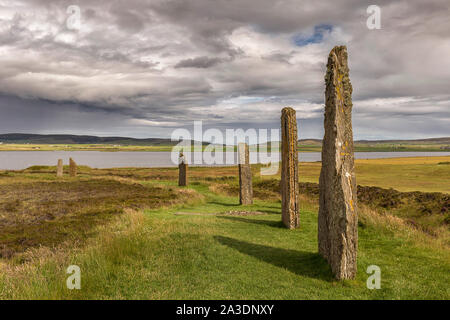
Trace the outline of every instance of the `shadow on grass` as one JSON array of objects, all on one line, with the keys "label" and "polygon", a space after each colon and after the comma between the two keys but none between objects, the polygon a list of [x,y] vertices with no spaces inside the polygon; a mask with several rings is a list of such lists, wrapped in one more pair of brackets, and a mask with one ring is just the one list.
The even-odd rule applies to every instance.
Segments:
[{"label": "shadow on grass", "polygon": [[281,216],[281,209],[279,208],[275,209],[259,209],[258,211],[269,214],[277,214]]},{"label": "shadow on grass", "polygon": [[256,244],[251,243],[227,237],[219,236],[214,236],[215,240],[224,245],[234,249],[242,253],[256,258],[264,262],[269,263],[275,266],[286,269],[298,275],[306,277],[318,279],[331,282],[333,278],[330,267],[328,265],[325,259],[321,257],[318,253],[314,253],[302,251],[279,248]]},{"label": "shadow on grass", "polygon": [[207,202],[210,204],[222,206],[231,207],[239,207],[239,202],[235,203],[230,203],[214,201],[210,201],[212,202]]},{"label": "shadow on grass", "polygon": [[265,225],[276,228],[284,228],[284,226],[281,220],[279,221],[264,220],[256,219],[249,219],[241,217],[229,216],[218,216],[218,218],[223,219],[239,222],[243,222],[248,223],[260,225]]}]

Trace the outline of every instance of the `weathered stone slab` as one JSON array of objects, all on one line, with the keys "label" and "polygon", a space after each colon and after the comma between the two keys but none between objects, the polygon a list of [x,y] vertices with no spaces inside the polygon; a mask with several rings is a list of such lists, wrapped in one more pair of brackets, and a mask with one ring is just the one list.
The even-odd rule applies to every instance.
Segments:
[{"label": "weathered stone slab", "polygon": [[63,161],[62,159],[58,159],[57,168],[57,177],[62,177],[63,175]]},{"label": "weathered stone slab", "polygon": [[251,167],[249,160],[249,149],[247,143],[238,143],[238,151],[239,161],[238,165],[239,169],[239,179],[240,191],[239,195],[240,199],[240,205],[248,205],[253,203],[252,175]]},{"label": "weathered stone slab", "polygon": [[354,170],[353,136],[352,127],[352,87],[349,77],[347,50],[345,46],[338,46],[331,51],[328,59],[327,72],[325,78],[326,87],[325,96],[325,118],[324,122],[325,130],[322,149],[322,165],[319,184],[320,192],[320,204],[318,224],[319,253],[327,259],[336,278],[341,279],[351,279],[356,276],[357,266],[357,244],[358,240],[357,225],[357,187]]},{"label": "weathered stone slab", "polygon": [[183,153],[180,153],[179,162],[179,186],[187,186],[187,176],[188,166],[185,160]]},{"label": "weathered stone slab", "polygon": [[298,139],[296,115],[296,111],[291,108],[284,108],[282,111],[281,121],[282,139],[282,146],[281,150],[282,156],[281,186],[282,206],[282,220],[287,228],[291,229],[299,227],[299,196],[298,173]]},{"label": "weathered stone slab", "polygon": [[69,172],[71,177],[75,177],[77,174],[77,165],[75,161],[71,158],[69,160]]}]

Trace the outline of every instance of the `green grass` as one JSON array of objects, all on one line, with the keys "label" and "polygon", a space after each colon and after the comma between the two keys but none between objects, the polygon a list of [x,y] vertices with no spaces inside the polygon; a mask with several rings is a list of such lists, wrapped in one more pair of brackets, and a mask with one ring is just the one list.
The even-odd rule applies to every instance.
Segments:
[{"label": "green grass", "polygon": [[[79,177],[55,179],[55,167],[35,167],[19,172],[0,172],[0,245],[17,249],[16,256],[0,258],[0,299],[379,299],[450,299],[450,251],[441,235],[431,236],[391,215],[361,206],[359,212],[359,242],[357,279],[349,281],[335,281],[327,264],[317,253],[317,203],[303,193],[301,199],[301,227],[297,230],[286,230],[281,223],[279,195],[275,191],[279,176],[259,177],[258,166],[254,167],[255,204],[241,207],[235,191],[237,168],[189,168],[189,188],[177,188],[177,169],[124,168],[100,170],[79,166]],[[433,179],[432,189],[444,192],[448,187],[448,166],[437,163],[448,161],[448,157],[434,158],[366,160],[357,161],[358,184],[362,181],[387,188],[393,185],[403,185],[403,177],[414,176],[408,187],[416,190],[431,188],[426,182]],[[381,267],[381,290],[366,289],[366,269],[370,264]],[[81,290],[67,290],[66,284],[68,265],[78,265],[81,269]],[[302,180],[316,180],[320,164],[302,164],[299,169]],[[236,216],[222,214],[234,210],[261,211],[264,215]],[[22,220],[26,222],[21,238],[34,239],[33,246],[21,241],[18,229]],[[51,220],[48,213],[61,213]],[[389,174],[382,173],[383,165]],[[53,222],[55,229],[47,228]],[[175,215],[179,212],[194,214]]]},{"label": "green grass", "polygon": [[[213,194],[204,183],[195,183],[190,187],[205,196],[201,203],[179,206],[168,209],[147,210],[140,219],[123,220],[115,233],[99,231],[101,243],[96,242],[84,249],[65,254],[59,253],[57,258],[43,259],[31,267],[21,270],[19,278],[0,276],[0,298],[102,299],[446,299],[450,298],[448,283],[450,279],[450,253],[437,247],[420,245],[407,233],[373,223],[362,217],[359,232],[358,275],[356,281],[335,281],[327,264],[317,253],[317,214],[304,203],[301,214],[301,228],[297,230],[288,230],[282,227],[279,213],[280,203],[258,201],[247,209],[262,211],[268,214],[259,216],[248,216],[174,215],[178,211],[209,214],[228,211],[237,208],[238,198]],[[65,288],[66,275],[65,270],[70,263],[80,266],[82,275],[82,289],[72,291]],[[366,288],[367,275],[364,270],[373,263],[382,269],[382,290],[370,290]]]},{"label": "green grass", "polygon": [[[442,144],[403,144],[383,143],[369,144],[356,142],[354,148],[354,152],[448,152],[450,149],[448,149],[448,145]],[[321,152],[321,145],[304,145],[298,144],[299,151],[308,152]],[[443,148],[447,147],[447,149]]]},{"label": "green grass", "polygon": [[[383,188],[393,188],[400,191],[406,192],[411,191],[434,192],[439,192],[450,193],[450,167],[442,164],[450,159],[450,156],[440,156],[436,157],[420,157],[364,160],[360,159],[355,161],[357,184],[365,186],[375,186]],[[311,182],[318,183],[321,166],[321,162],[309,163],[300,163],[299,179],[303,182]]]}]

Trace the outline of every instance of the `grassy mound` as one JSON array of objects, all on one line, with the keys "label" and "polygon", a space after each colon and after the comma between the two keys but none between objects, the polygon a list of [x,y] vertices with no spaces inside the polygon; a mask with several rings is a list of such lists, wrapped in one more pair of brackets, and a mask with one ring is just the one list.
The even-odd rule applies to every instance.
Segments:
[{"label": "grassy mound", "polygon": [[22,176],[11,181],[5,180],[0,185],[0,257],[9,258],[32,247],[45,246],[52,247],[64,242],[80,241],[91,235],[93,227],[99,224],[104,224],[108,222],[115,216],[123,213],[125,209],[136,209],[157,208],[183,202],[195,195],[162,186],[155,186],[104,178],[92,179],[83,178],[77,179],[72,178],[58,179],[45,175],[39,176],[34,176]]}]

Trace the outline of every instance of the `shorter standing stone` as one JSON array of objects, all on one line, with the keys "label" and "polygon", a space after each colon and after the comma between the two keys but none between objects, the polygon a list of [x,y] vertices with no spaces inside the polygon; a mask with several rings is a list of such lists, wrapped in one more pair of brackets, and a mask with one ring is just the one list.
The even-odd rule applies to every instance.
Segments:
[{"label": "shorter standing stone", "polygon": [[187,176],[188,166],[185,160],[183,153],[180,153],[179,160],[179,186],[187,186]]},{"label": "shorter standing stone", "polygon": [[287,107],[282,109],[281,123],[282,137],[282,145],[281,152],[282,160],[281,183],[282,207],[282,220],[285,226],[290,229],[298,228],[300,224],[299,219],[299,195],[298,172],[298,137],[296,115],[296,111],[292,108]]},{"label": "shorter standing stone", "polygon": [[62,177],[63,175],[63,161],[62,159],[58,159],[57,170],[57,177]]},{"label": "shorter standing stone", "polygon": [[240,205],[249,205],[254,203],[252,199],[253,195],[252,182],[252,176],[251,167],[249,161],[249,149],[247,143],[239,143],[238,148],[239,163],[238,165],[239,169],[240,199]]},{"label": "shorter standing stone", "polygon": [[69,160],[69,172],[71,177],[75,177],[77,174],[77,165],[75,161],[71,158]]}]

